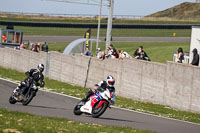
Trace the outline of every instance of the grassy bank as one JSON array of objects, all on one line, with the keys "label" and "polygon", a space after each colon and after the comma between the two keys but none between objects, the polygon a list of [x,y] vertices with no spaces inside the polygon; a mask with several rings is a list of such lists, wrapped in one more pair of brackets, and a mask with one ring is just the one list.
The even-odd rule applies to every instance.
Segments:
[{"label": "grassy bank", "polygon": [[[113,42],[112,44],[114,45],[117,50],[121,49],[127,52],[132,56],[133,56],[133,52],[141,45],[144,47],[144,51],[147,53],[151,60],[155,62],[166,63],[166,61],[172,61],[174,52],[180,47],[182,47],[184,51],[185,52],[189,52],[190,45],[189,43],[175,42]],[[49,49],[53,51],[57,51],[59,50],[62,52],[64,49],[68,44],[69,43],[49,43]],[[99,46],[103,51],[105,48],[105,43],[100,43]],[[96,47],[94,42],[93,49],[93,55],[95,55],[95,51]]]},{"label": "grassy bank", "polygon": [[[43,22],[62,23],[80,23],[93,24],[97,24],[98,22],[98,20],[94,18],[80,17],[62,17],[50,16],[38,15],[31,16],[19,14],[19,15],[4,14],[0,14],[0,21],[6,21],[25,22]],[[135,19],[129,18],[114,18],[113,20],[113,24],[200,24],[199,19],[199,17],[191,16],[183,17],[179,17],[182,15],[180,15],[176,17],[151,17],[153,16],[148,17],[136,18]],[[107,24],[107,22],[106,18],[102,18],[101,23],[103,24]]]},{"label": "grassy bank", "polygon": [[154,133],[150,131],[147,131],[139,130],[128,128],[115,127],[109,126],[105,126],[94,124],[87,124],[76,122],[70,121],[66,119],[45,117],[40,117],[33,115],[25,113],[16,112],[12,111],[8,111],[4,109],[0,109],[0,132],[7,133],[56,133],[70,132],[77,133],[91,133],[89,132],[96,133],[114,133],[142,133]]},{"label": "grassy bank", "polygon": [[[190,37],[191,35],[191,29],[125,29],[114,29],[113,27],[112,32],[112,36],[115,37],[172,37],[174,32],[176,33],[177,37]],[[18,30],[22,30],[23,31],[25,36],[28,35],[33,35],[50,36],[84,36],[85,32],[89,29],[87,28],[59,28],[41,27],[31,27],[15,26],[14,28]],[[102,37],[106,37],[106,29],[101,29],[100,36]],[[97,31],[97,29],[91,29],[92,33],[90,34],[94,37],[96,37]],[[0,24],[0,28],[6,28],[5,26],[1,26]]]},{"label": "grassy bank", "polygon": [[[126,108],[133,110],[135,110],[148,113],[171,118],[187,121],[196,123],[200,123],[200,114],[198,114],[190,112],[177,110],[166,106],[155,104],[143,102],[138,101],[126,98],[120,97],[121,96],[116,96],[116,103],[115,105],[119,107]],[[78,86],[74,86],[66,83],[46,78],[45,80],[46,84],[46,88],[50,89],[52,91],[69,95],[81,98],[83,98],[88,90],[87,88],[83,88]],[[0,77],[8,78],[14,80],[21,81],[25,78],[25,74],[24,73],[9,69],[6,69],[2,67],[0,67]]]}]

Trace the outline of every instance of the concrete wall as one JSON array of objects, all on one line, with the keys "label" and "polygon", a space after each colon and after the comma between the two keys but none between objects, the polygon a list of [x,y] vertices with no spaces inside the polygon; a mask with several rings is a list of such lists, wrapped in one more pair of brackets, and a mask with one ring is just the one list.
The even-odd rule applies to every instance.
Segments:
[{"label": "concrete wall", "polygon": [[37,53],[31,51],[23,50],[14,50],[10,48],[0,48],[0,66],[3,66],[7,68],[16,69],[16,70],[24,72],[32,68],[36,68],[39,63],[44,63],[42,64],[46,65],[46,56],[47,54],[43,52]]},{"label": "concrete wall", "polygon": [[46,67],[46,76],[53,79],[69,83],[78,85],[84,87],[93,87],[94,84],[106,78],[110,74],[114,76],[116,80],[116,94],[122,96],[143,101],[150,102],[158,104],[167,105],[178,109],[196,112],[200,113],[200,67],[190,66],[185,64],[181,64],[170,62],[168,62],[165,64],[150,62],[143,61],[131,59],[117,60],[115,59],[101,60],[94,58],[78,55],[74,56],[64,55],[62,53],[52,52],[46,53],[42,52],[38,53],[33,52],[24,50],[15,50],[7,48],[0,48],[0,65],[9,68],[14,69],[25,72],[31,68],[35,68],[39,63],[43,63]]},{"label": "concrete wall", "polygon": [[164,94],[165,103],[163,103],[172,107],[184,110],[188,110],[196,112],[200,112],[200,82],[199,84],[200,78],[200,68],[198,67],[185,65],[183,64],[179,64],[171,62],[167,62],[167,70],[166,79],[165,96]]},{"label": "concrete wall", "polygon": [[73,84],[79,85],[83,87],[85,86],[85,82],[87,75],[88,63],[90,59],[90,57],[80,56],[68,56],[61,54],[63,53],[51,52],[50,55],[50,61],[49,78],[50,78],[64,82],[67,82]]}]

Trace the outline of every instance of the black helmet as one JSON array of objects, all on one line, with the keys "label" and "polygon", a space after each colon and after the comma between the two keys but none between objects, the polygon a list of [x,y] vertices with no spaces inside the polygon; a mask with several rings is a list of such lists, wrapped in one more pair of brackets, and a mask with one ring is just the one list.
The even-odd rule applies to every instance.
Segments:
[{"label": "black helmet", "polygon": [[43,72],[44,70],[44,65],[42,64],[38,64],[38,67],[37,67],[40,72]]}]

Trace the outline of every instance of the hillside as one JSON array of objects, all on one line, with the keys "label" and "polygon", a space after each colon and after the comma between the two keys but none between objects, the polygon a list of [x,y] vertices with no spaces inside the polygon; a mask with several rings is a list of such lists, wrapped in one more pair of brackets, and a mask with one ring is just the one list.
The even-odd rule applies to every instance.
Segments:
[{"label": "hillside", "polygon": [[173,7],[162,11],[157,12],[147,16],[148,17],[178,17],[182,18],[189,17],[200,17],[200,3],[194,3],[187,2],[183,3],[179,5]]}]

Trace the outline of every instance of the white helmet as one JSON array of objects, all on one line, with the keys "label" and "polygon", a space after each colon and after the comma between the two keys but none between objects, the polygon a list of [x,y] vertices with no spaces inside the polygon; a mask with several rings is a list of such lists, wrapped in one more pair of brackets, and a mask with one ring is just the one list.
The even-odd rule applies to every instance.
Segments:
[{"label": "white helmet", "polygon": [[115,83],[115,80],[113,76],[111,75],[110,74],[107,78],[106,82],[108,86],[109,87],[113,87]]},{"label": "white helmet", "polygon": [[37,67],[40,72],[43,72],[44,70],[44,65],[42,64],[38,64],[38,67]]}]

